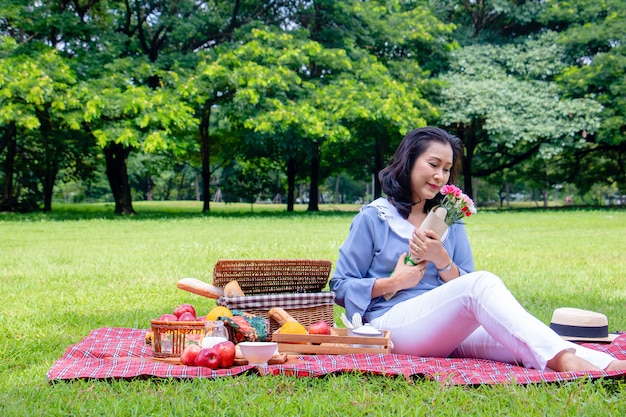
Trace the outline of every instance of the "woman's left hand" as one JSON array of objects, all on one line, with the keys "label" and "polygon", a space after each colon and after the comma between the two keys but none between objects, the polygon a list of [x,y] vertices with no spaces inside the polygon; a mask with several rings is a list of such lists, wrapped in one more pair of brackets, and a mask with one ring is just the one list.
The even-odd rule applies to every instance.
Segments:
[{"label": "woman's left hand", "polygon": [[434,232],[430,230],[422,231],[416,228],[413,233],[412,238],[409,243],[410,254],[412,259],[419,259],[434,262],[440,259],[448,258],[448,255],[442,244],[438,235]]}]

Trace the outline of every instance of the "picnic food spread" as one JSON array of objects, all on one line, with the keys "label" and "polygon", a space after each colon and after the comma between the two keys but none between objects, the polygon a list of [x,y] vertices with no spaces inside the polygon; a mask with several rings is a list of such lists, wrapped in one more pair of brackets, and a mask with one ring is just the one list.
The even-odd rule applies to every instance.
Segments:
[{"label": "picnic food spread", "polygon": [[210,309],[205,316],[200,316],[193,305],[185,303],[151,321],[151,329],[146,332],[146,343],[152,344],[153,358],[187,366],[202,366],[214,369],[224,368],[248,363],[241,350],[240,343],[245,342],[247,349],[272,349],[269,343],[274,343],[277,348],[267,363],[283,363],[288,360],[288,354],[390,353],[389,332],[381,332],[379,337],[362,337],[334,327],[334,293],[321,291],[327,282],[331,262],[303,260],[222,260],[217,263],[214,272],[214,283],[210,284],[196,278],[181,278],[176,285],[179,289],[204,297],[216,300],[217,306]]},{"label": "picnic food spread", "polygon": [[[219,306],[215,307],[204,317],[196,317],[196,310],[193,305],[185,303],[179,306],[171,313],[165,313],[158,319],[151,321],[152,328],[146,332],[146,343],[152,345],[155,359],[167,360],[173,363],[180,363],[184,365],[203,366],[213,369],[227,368],[233,365],[236,358],[243,358],[241,351],[237,349],[229,333],[237,331],[250,337],[258,337],[258,333],[251,327],[243,313],[238,312],[234,313],[227,308]],[[229,329],[224,324],[230,324]],[[236,317],[241,320],[235,321]]]},{"label": "picnic food spread", "polygon": [[[344,315],[342,320],[346,328],[334,328],[334,292],[318,292],[326,283],[320,279],[313,283],[308,277],[297,279],[297,290],[285,284],[285,280],[265,279],[272,271],[253,270],[248,278],[240,279],[233,266],[246,269],[247,262],[239,261],[233,263],[227,262],[217,276],[235,278],[245,295],[238,297],[217,297],[217,307],[210,308],[205,317],[201,306],[181,305],[152,320],[150,330],[109,327],[94,330],[77,344],[71,345],[46,374],[48,381],[73,380],[77,378],[132,378],[150,376],[166,378],[209,378],[240,375],[251,371],[263,375],[281,375],[313,377],[354,371],[389,376],[422,376],[443,382],[456,384],[560,382],[589,377],[589,373],[545,372],[508,364],[467,358],[442,359],[391,354],[390,331],[358,337],[353,334],[367,333]],[[243,356],[238,339],[259,338],[277,343],[278,351],[267,363],[270,367],[252,364]],[[207,321],[222,321],[228,333],[228,341],[217,342],[212,348],[221,347],[232,356],[232,345],[236,346],[232,367],[228,354],[205,354],[196,362],[202,346]],[[216,290],[201,291],[207,284],[195,279],[185,278],[182,284],[191,282],[193,287],[177,284],[180,289],[199,291],[201,296],[215,299],[228,282],[214,282]],[[594,349],[610,351],[615,357],[626,358],[626,334],[607,346],[593,345]],[[305,274],[312,274],[309,262],[289,261],[289,268],[309,268]],[[283,262],[262,261],[263,268],[281,268]],[[320,261],[313,269],[320,276],[328,266]],[[197,314],[194,321],[179,320],[179,316]],[[592,378],[607,378],[607,372],[596,371]],[[274,330],[264,334],[268,319]],[[330,328],[330,334],[326,334],[321,320]],[[227,305],[242,307],[242,311]],[[257,285],[251,276],[257,276]],[[608,376],[618,375],[617,371]]]},{"label": "picnic food spread", "polygon": [[[225,297],[222,290],[228,282],[215,282],[212,286],[194,278],[185,278],[177,283],[178,288],[216,300],[217,306],[209,309],[208,313],[185,303],[151,321],[151,328],[147,330],[108,327],[94,330],[78,344],[70,346],[61,359],[57,361],[47,375],[49,381],[83,378],[130,378],[146,376],[186,378],[232,376],[248,372],[250,366],[262,375],[277,374],[304,376],[317,376],[353,370],[388,375],[425,375],[441,381],[460,383],[496,383],[507,381],[522,383],[579,379],[579,374],[540,372],[517,366],[494,362],[487,369],[484,363],[473,359],[455,359],[425,358],[391,354],[390,331],[373,331],[366,326],[352,328],[355,322],[343,317],[345,328],[334,328],[334,292],[320,292],[326,283],[319,277],[327,272],[328,264],[317,262],[311,270],[310,262],[288,261],[288,268],[310,268],[296,279],[297,287],[287,285],[285,278],[270,280],[271,292],[267,288],[266,274],[279,275],[286,272],[282,261],[265,261],[254,262],[253,272],[248,271],[248,261],[217,263],[224,266],[215,276],[237,280],[243,296]],[[263,369],[264,363],[249,362],[242,354],[240,341],[251,339],[274,342],[279,352],[269,359],[268,365],[281,365]],[[209,350],[200,356],[208,322],[222,322],[215,327],[227,329],[227,340],[208,340],[204,343]],[[624,357],[624,337],[621,342],[609,345],[616,355]],[[316,281],[309,279],[312,273],[319,275]],[[595,377],[606,377],[606,372],[598,372]],[[259,275],[258,264],[267,269]],[[265,331],[269,319],[272,332]],[[245,274],[236,271],[245,268]]]}]

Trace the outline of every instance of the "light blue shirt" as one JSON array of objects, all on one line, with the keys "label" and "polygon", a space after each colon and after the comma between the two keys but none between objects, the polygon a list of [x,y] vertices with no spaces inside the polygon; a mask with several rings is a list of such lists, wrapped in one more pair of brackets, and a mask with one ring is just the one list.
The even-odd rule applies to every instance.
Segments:
[{"label": "light blue shirt", "polygon": [[[371,294],[375,279],[390,277],[402,252],[409,252],[408,245],[414,226],[400,215],[396,208],[383,197],[362,208],[352,221],[348,237],[341,247],[333,276],[329,284],[330,290],[336,292],[336,302],[345,308],[348,318],[357,312],[361,314],[366,322],[381,316],[397,303],[420,295],[443,284],[433,263],[429,261],[423,279],[414,287],[400,291],[387,302],[382,296],[372,299]],[[472,253],[464,224],[459,222],[448,227],[442,238],[442,244],[462,274],[473,272],[474,266]]]}]

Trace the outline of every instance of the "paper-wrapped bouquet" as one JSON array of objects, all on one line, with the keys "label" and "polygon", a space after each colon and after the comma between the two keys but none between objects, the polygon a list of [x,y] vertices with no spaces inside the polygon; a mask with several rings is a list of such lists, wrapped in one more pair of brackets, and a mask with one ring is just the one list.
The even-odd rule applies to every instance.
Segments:
[{"label": "paper-wrapped bouquet", "polygon": [[[434,206],[420,226],[419,230],[432,230],[441,238],[450,225],[465,217],[468,217],[477,212],[473,200],[461,191],[458,187],[448,184],[443,187],[439,192],[444,196],[439,206]],[[412,259],[409,254],[404,262],[415,265],[421,261]]]},{"label": "paper-wrapped bouquet", "polygon": [[[441,238],[450,225],[465,217],[468,217],[477,212],[474,202],[456,186],[448,184],[443,187],[440,192],[444,197],[439,205],[432,208],[420,226],[418,230],[432,230]],[[418,259],[412,259],[409,252],[405,260],[405,264],[417,265],[422,260]],[[388,300],[394,296],[395,293],[386,294],[385,297]]]}]

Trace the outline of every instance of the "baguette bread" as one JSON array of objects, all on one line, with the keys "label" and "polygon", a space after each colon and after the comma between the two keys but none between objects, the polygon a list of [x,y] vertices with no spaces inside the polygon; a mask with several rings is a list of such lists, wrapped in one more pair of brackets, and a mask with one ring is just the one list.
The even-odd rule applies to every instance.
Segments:
[{"label": "baguette bread", "polygon": [[224,295],[224,290],[221,288],[207,283],[200,280],[196,278],[182,278],[177,283],[177,288],[202,296],[209,298],[216,299]]},{"label": "baguette bread", "polygon": [[297,322],[297,320],[293,317],[285,310],[279,307],[274,307],[268,311],[268,316],[273,319],[277,322],[280,327],[287,322]]},{"label": "baguette bread", "polygon": [[239,284],[236,280],[235,280],[228,282],[224,287],[224,296],[227,297],[240,297],[245,296],[245,295]]}]

